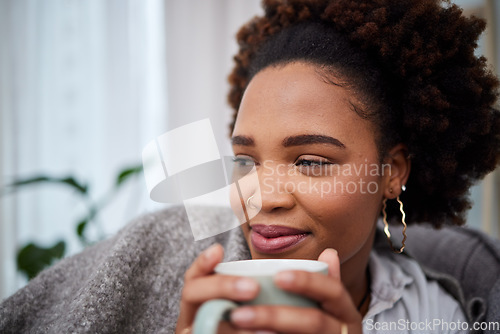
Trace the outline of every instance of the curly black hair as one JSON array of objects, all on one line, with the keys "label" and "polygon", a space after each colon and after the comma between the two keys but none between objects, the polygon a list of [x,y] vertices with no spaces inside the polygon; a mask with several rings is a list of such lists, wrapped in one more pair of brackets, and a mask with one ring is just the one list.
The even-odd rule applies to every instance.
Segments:
[{"label": "curly black hair", "polygon": [[371,119],[378,127],[378,152],[382,157],[392,145],[401,142],[407,145],[412,163],[412,170],[407,185],[408,190],[401,195],[409,222],[428,222],[438,227],[444,224],[462,225],[465,221],[465,213],[470,208],[469,187],[497,167],[500,156],[500,112],[493,107],[498,95],[499,80],[488,70],[486,59],[474,54],[478,38],[485,27],[485,21],[475,17],[464,17],[459,7],[444,0],[263,0],[264,15],[253,19],[238,31],[239,52],[234,58],[236,64],[229,78],[231,87],[228,99],[234,110],[233,123],[229,126],[232,133],[244,90],[253,76],[264,67],[296,61],[301,61],[317,65],[321,72],[349,83],[361,98],[361,105],[352,107],[362,117]]}]

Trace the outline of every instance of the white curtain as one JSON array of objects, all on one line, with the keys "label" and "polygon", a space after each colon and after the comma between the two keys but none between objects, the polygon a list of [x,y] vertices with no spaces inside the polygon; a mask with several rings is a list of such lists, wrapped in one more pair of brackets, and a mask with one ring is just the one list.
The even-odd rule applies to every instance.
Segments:
[{"label": "white curtain", "polygon": [[233,65],[232,57],[237,52],[236,33],[240,26],[254,16],[261,13],[260,0],[218,0],[214,1],[185,0],[181,1],[166,1],[166,27],[168,45],[167,52],[169,85],[169,97],[168,101],[169,113],[168,124],[172,128],[208,117],[211,119],[219,149],[222,154],[231,154],[228,138],[229,132],[228,128],[232,113],[226,101],[229,86],[227,82],[227,78]]},{"label": "white curtain", "polygon": [[[89,183],[92,198],[100,197],[113,185],[115,174],[124,167],[140,163],[142,147],[157,134],[167,131],[167,105],[164,3],[160,1],[98,0],[75,1],[61,0],[0,0],[0,51],[1,185],[8,184],[16,178],[44,174],[60,177],[72,175],[78,179]],[[49,186],[38,186],[1,198],[0,234],[0,298],[8,295],[24,283],[16,272],[14,260],[17,247],[31,240],[46,246],[61,238],[69,240],[69,254],[81,250],[75,235],[75,225],[84,212],[84,207],[76,195],[63,187]],[[142,177],[137,182],[129,184],[123,193],[105,209],[101,218],[102,229],[106,235],[112,234],[128,220],[151,207]]]}]

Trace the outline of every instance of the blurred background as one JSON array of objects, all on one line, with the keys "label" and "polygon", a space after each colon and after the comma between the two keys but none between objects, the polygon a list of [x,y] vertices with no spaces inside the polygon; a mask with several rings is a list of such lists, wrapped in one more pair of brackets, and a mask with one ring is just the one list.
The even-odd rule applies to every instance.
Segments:
[{"label": "blurred background", "polygon": [[[19,249],[28,249],[32,257],[49,253],[67,256],[80,251],[85,245],[114,234],[134,217],[164,207],[150,200],[140,168],[142,148],[157,136],[172,129],[210,116],[221,154],[231,154],[227,131],[232,113],[225,100],[228,89],[226,78],[232,67],[232,56],[236,51],[235,33],[242,24],[261,12],[259,0],[0,0],[0,188],[0,301],[28,282],[26,276],[16,268]],[[475,204],[469,214],[468,225],[499,237],[500,175],[495,171],[471,191]],[[493,69],[500,69],[500,0],[455,0],[466,12],[488,19],[488,30],[483,34],[477,53],[487,55]],[[29,185],[6,187],[17,180],[31,180]],[[64,240],[64,251],[59,247]],[[25,247],[32,243],[37,247]]]}]

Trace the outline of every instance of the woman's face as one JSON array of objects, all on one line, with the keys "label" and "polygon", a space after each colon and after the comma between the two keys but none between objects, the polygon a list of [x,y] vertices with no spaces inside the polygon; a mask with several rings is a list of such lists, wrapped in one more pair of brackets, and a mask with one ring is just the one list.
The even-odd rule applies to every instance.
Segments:
[{"label": "woman's face", "polygon": [[296,62],[287,65],[267,68],[258,73],[249,83],[241,103],[232,138],[234,154],[241,160],[250,159],[256,163],[260,189],[251,199],[250,206],[259,206],[262,199],[261,211],[242,227],[253,258],[293,258],[316,259],[325,248],[333,248],[338,251],[342,264],[358,257],[366,259],[371,248],[374,230],[384,192],[383,185],[389,169],[382,170],[376,145],[376,135],[372,123],[359,117],[350,103],[358,103],[353,92],[325,81],[313,65]]}]

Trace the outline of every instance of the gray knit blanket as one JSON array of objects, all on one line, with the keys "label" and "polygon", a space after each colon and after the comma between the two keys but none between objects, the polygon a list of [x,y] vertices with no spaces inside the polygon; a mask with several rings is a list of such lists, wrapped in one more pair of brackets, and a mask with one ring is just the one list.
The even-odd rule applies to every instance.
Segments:
[{"label": "gray knit blanket", "polygon": [[[183,208],[176,208],[141,217],[129,224],[113,238],[86,249],[78,255],[65,259],[41,273],[25,287],[0,304],[0,333],[173,333],[175,330],[184,273],[200,252],[215,242],[221,243],[225,248],[227,261],[251,258],[239,228],[235,229],[215,237],[195,242]],[[200,219],[210,222],[233,219],[230,211],[205,208],[200,213]]]}]

